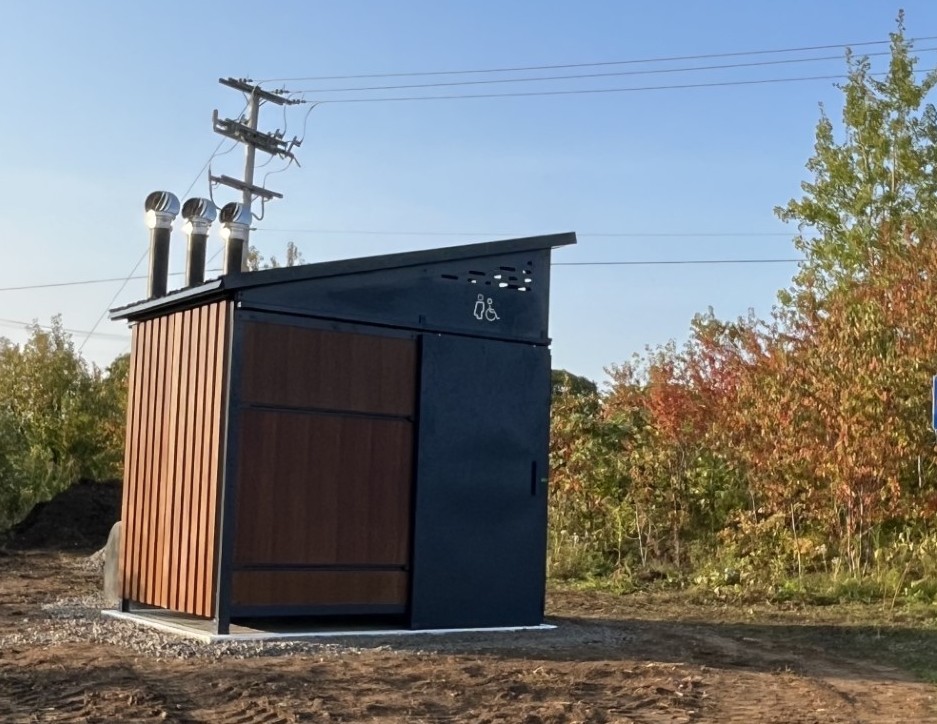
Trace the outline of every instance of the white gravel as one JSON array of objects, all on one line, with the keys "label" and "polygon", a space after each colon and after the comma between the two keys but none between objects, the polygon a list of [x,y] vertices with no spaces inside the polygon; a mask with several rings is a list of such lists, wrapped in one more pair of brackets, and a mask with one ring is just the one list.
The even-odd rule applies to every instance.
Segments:
[{"label": "white gravel", "polygon": [[[52,645],[92,643],[117,646],[133,653],[158,658],[230,658],[239,659],[262,656],[318,655],[323,658],[360,653],[361,649],[337,644],[305,641],[237,642],[208,643],[166,634],[150,628],[111,618],[100,613],[104,609],[113,608],[100,593],[81,597],[63,598],[44,604],[21,619],[21,624],[15,632],[0,636],[0,650],[8,652]],[[74,565],[81,570],[103,570],[103,552],[99,551],[91,556],[75,561]]]},{"label": "white gravel", "polygon": [[[586,634],[583,626],[565,623],[553,631],[449,634],[415,639],[407,637],[350,636],[342,639],[283,641],[229,641],[209,643],[161,632],[155,629],[103,615],[102,610],[115,607],[99,593],[82,597],[62,598],[42,605],[22,618],[16,632],[0,635],[0,651],[11,652],[44,646],[70,644],[100,644],[114,646],[135,654],[162,659],[206,658],[211,659],[301,655],[326,659],[360,654],[364,651],[384,651],[394,654],[426,656],[443,653],[473,653],[509,650],[517,646],[541,649],[545,652],[565,647],[573,640],[582,640]],[[79,570],[103,573],[103,550],[69,563]],[[631,633],[603,631],[587,625],[590,640],[614,639],[617,644],[633,638]]]}]

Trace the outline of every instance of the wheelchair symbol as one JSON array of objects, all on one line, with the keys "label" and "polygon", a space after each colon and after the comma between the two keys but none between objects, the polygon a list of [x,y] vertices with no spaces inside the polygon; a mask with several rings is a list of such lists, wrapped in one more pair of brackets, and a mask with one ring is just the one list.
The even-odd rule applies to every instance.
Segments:
[{"label": "wheelchair symbol", "polygon": [[500,318],[493,306],[493,302],[492,298],[485,298],[484,294],[479,294],[475,303],[473,313],[474,317],[480,321],[484,321],[493,322],[499,320]]}]

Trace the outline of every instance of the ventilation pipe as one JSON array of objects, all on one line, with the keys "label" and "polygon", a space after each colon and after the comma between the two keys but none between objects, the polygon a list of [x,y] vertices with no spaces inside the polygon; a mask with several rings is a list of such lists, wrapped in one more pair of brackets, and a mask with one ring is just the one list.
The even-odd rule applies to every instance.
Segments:
[{"label": "ventilation pipe", "polygon": [[148,195],[145,201],[145,222],[150,231],[150,260],[148,280],[148,298],[163,297],[167,291],[169,253],[172,224],[180,209],[180,202],[176,196],[166,191],[154,191]]},{"label": "ventilation pipe", "polygon": [[241,203],[231,202],[222,207],[220,214],[220,220],[222,224],[221,235],[225,243],[225,249],[223,273],[228,274],[246,270],[246,241],[252,217],[250,209]]},{"label": "ventilation pipe", "polygon": [[205,278],[206,248],[209,229],[217,214],[216,206],[211,200],[203,198],[193,197],[184,202],[182,209],[182,215],[186,220],[183,228],[188,237],[185,279],[185,285],[189,287],[201,284]]}]

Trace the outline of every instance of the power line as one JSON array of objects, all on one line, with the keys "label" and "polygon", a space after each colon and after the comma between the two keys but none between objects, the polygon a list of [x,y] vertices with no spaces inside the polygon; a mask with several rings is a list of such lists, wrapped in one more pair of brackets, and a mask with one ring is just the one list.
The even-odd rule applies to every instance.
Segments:
[{"label": "power line", "polygon": [[[122,342],[127,341],[128,335],[120,335],[101,332],[86,332],[88,331],[61,327],[62,330],[73,334],[91,334],[97,337],[118,340]],[[52,326],[39,324],[35,322],[27,322],[0,318],[0,325],[20,328],[21,327],[38,327],[41,329],[49,330],[54,329]]]},{"label": "power line", "polygon": [[[461,75],[549,70],[669,62],[752,56],[814,51],[842,48],[862,47],[889,44],[891,40],[880,40],[851,43],[843,43],[776,49],[767,49],[675,56],[667,56],[635,59],[528,66],[520,66],[474,69],[358,74],[272,78],[256,81],[262,83],[332,80],[346,80],[376,78],[438,76],[441,75]],[[906,39],[911,43],[921,41],[937,40],[937,36],[924,36]]]},{"label": "power line", "polygon": [[[121,277],[103,278],[74,281],[46,283],[8,287],[4,287],[0,288],[0,292],[31,290],[60,287],[88,285],[104,283],[121,282],[135,280],[142,280],[148,278],[144,275],[137,275],[129,277]],[[181,276],[185,272],[172,272],[169,276]],[[214,268],[205,270],[211,272],[218,272],[223,271],[219,268]]]},{"label": "power line", "polygon": [[[518,238],[529,234],[513,232],[477,232],[382,230],[337,230],[327,229],[266,227],[253,230],[256,234],[261,232],[322,235],[359,235],[404,236],[465,237],[503,237]],[[791,234],[784,232],[576,232],[577,238],[716,238],[779,237],[790,238]]]},{"label": "power line", "polygon": [[[843,74],[728,81],[649,86],[640,86],[609,88],[495,93],[432,95],[428,96],[399,96],[395,97],[319,99],[312,101],[303,100],[302,103],[337,104],[352,103],[398,102],[444,100],[508,98],[515,97],[558,96],[636,92],[741,86],[747,86],[812,81],[846,79],[850,76]],[[913,71],[917,73],[933,72],[934,68]]]},{"label": "power line", "polygon": [[145,250],[122,283],[93,325],[84,338],[79,347],[78,352],[80,354],[87,343],[107,314],[110,309],[131,279],[136,271],[146,258],[148,252]]},{"label": "power line", "polygon": [[[341,229],[286,228],[266,227],[253,232],[322,235],[339,235],[435,237],[516,238],[524,234],[516,232],[499,232],[483,231],[473,232],[359,229],[355,230]],[[708,239],[731,238],[789,238],[791,234],[784,232],[689,232],[577,232],[577,238],[607,238],[638,239],[646,238],[665,239],[686,239],[703,238]],[[0,292],[27,291],[56,288],[144,280],[146,275],[131,275],[127,277],[112,277],[0,287]],[[583,262],[553,263],[557,265],[611,265],[657,263],[659,262]],[[756,260],[731,261],[725,263],[746,263],[757,262],[773,263],[793,260]],[[675,263],[724,263],[720,260],[681,260]],[[221,272],[221,268],[207,268],[206,272]],[[181,276],[185,272],[171,272],[169,276]]]},{"label": "power line", "polygon": [[57,282],[27,285],[6,287],[0,287],[0,292],[28,290],[84,285],[104,283],[116,282],[133,279],[141,279],[146,277],[140,276],[132,276],[128,278],[124,277],[118,277],[95,279],[79,281]]},{"label": "power line", "polygon": [[[146,258],[147,254],[146,248],[138,260],[102,312],[80,345],[78,351],[80,354],[87,342],[107,315],[109,310],[113,305],[140,266]],[[218,153],[226,139],[222,138],[217,145],[205,163],[193,179],[181,197],[185,199]]]},{"label": "power line", "polygon": [[[273,233],[280,234],[367,236],[380,236],[485,238],[517,238],[530,234],[526,232],[465,232],[443,231],[335,229],[264,227],[251,230],[253,234]],[[712,238],[791,238],[791,234],[784,232],[577,232],[577,238],[617,238],[634,239],[649,238],[672,239]],[[212,262],[223,250],[217,249],[208,262]]]},{"label": "power line", "polygon": [[[624,266],[631,265],[728,264],[787,263],[803,261],[802,258],[775,258],[756,259],[690,259],[668,260],[637,260],[573,262],[552,262],[552,266]],[[125,281],[124,277],[93,279],[0,288],[0,292],[29,290],[88,285],[121,281]],[[127,281],[145,279],[145,276],[133,276]],[[206,269],[207,272],[221,272],[221,268]],[[174,272],[170,276],[180,276],[184,272]],[[84,330],[77,332],[84,334]]]},{"label": "power line", "polygon": [[[127,282],[135,280],[142,280],[148,278],[144,275],[133,275],[129,277],[117,277],[61,282],[46,283],[7,287],[0,287],[0,292],[19,291],[86,285],[119,282]],[[169,276],[180,276],[185,272],[172,272]],[[206,271],[222,271],[219,269],[212,269]]]},{"label": "power line", "polygon": [[[838,60],[843,60],[841,55],[830,55],[815,57],[738,63],[655,69],[543,76],[524,78],[504,78],[393,85],[358,86],[341,88],[324,88],[300,89],[292,92],[299,93],[329,93],[447,87],[538,82],[562,80],[571,80],[613,77],[665,74],[758,67]],[[890,55],[890,50],[868,54],[867,57]],[[936,51],[937,47],[921,48],[921,52]]]},{"label": "power line", "polygon": [[759,259],[734,259],[650,260],[608,261],[582,262],[551,262],[551,266],[637,266],[660,265],[710,265],[733,264],[770,264],[803,262],[804,258],[791,258]]}]

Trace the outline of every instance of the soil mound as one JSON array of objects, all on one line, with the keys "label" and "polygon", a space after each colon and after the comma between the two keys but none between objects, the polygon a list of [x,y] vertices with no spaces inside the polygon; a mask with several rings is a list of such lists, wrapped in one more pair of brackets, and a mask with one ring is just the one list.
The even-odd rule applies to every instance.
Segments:
[{"label": "soil mound", "polygon": [[116,480],[98,482],[87,480],[80,480],[47,502],[38,503],[21,522],[14,526],[7,535],[7,546],[12,549],[79,550],[95,551],[105,546],[111,526],[120,518],[121,482]]}]

